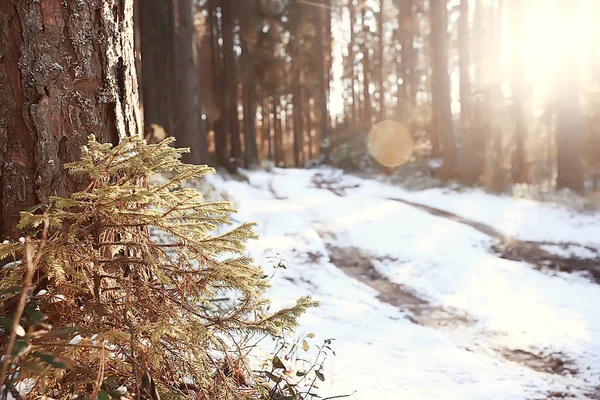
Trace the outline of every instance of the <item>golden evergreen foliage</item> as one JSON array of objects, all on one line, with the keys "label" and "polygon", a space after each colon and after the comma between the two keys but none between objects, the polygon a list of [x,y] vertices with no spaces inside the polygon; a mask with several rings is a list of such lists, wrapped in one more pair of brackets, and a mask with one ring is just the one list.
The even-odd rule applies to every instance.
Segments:
[{"label": "golden evergreen foliage", "polygon": [[[3,329],[0,336],[5,354],[11,335],[16,339],[11,357],[5,358],[9,373],[3,383],[14,393],[20,382],[30,387],[28,399],[46,395],[56,399],[87,398],[156,398],[158,393],[163,398],[239,399],[264,397],[268,386],[248,367],[238,339],[247,334],[277,335],[296,326],[298,315],[317,304],[306,297],[300,298],[294,307],[269,314],[265,312],[268,301],[263,295],[269,284],[263,272],[245,253],[245,242],[255,237],[252,224],[243,224],[219,235],[214,234],[216,227],[230,223],[229,215],[235,211],[228,202],[205,202],[196,190],[179,186],[182,182],[212,172],[210,167],[181,164],[180,157],[185,150],[171,147],[172,138],[152,146],[137,137],[125,139],[114,148],[90,138],[88,145],[83,147],[81,160],[67,165],[70,173],[91,181],[87,188],[66,198],[54,197],[51,205],[23,212],[19,228],[30,232],[32,238],[25,241],[0,244],[0,257],[10,261],[0,272]],[[226,290],[234,291],[239,299],[228,307],[217,305],[216,296]],[[175,171],[174,177],[163,184],[149,184],[152,174]],[[13,322],[21,296],[25,301],[22,316]],[[22,291],[28,269],[32,274],[31,286]],[[158,232],[170,240],[159,244],[152,234]]]}]

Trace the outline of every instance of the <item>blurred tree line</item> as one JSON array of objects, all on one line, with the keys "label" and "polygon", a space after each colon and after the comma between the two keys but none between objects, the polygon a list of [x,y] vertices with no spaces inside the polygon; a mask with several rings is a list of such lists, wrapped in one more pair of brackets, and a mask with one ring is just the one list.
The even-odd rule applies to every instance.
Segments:
[{"label": "blurred tree line", "polygon": [[[417,143],[415,157],[422,160],[437,159],[442,167],[429,171],[444,180],[456,179],[467,185],[484,185],[493,191],[503,191],[515,184],[540,184],[583,191],[586,180],[597,181],[600,174],[598,95],[597,50],[599,28],[592,30],[586,68],[579,65],[581,46],[556,45],[557,66],[542,108],[536,108],[531,70],[526,61],[525,28],[537,0],[148,0],[137,3],[136,30],[145,132],[150,139],[173,134],[180,145],[193,148],[187,162],[218,164],[233,172],[239,166],[251,167],[268,158],[277,166],[305,166],[310,160],[330,161],[331,154],[342,145],[363,141],[372,124],[389,118],[408,126]],[[581,3],[597,15],[599,1],[549,0],[544,6],[553,7],[566,28],[582,13]]]}]

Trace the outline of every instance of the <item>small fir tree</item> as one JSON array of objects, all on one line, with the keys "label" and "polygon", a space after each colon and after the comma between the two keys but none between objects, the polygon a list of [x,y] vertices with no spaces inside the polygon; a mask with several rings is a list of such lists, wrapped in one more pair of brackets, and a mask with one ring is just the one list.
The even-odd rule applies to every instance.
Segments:
[{"label": "small fir tree", "polygon": [[[213,172],[209,167],[182,164],[180,159],[185,150],[171,147],[172,138],[151,146],[138,137],[124,139],[116,146],[98,143],[93,136],[82,150],[81,160],[67,165],[70,173],[91,181],[86,189],[67,198],[52,197],[52,203],[22,213],[19,228],[30,233],[26,240],[0,244],[0,257],[5,264],[0,273],[3,330],[0,334],[5,354],[1,378],[4,390],[30,399],[44,395],[57,399],[86,398],[164,398],[237,399],[266,397],[272,391],[249,366],[246,359],[248,349],[240,345],[240,339],[249,334],[277,335],[296,326],[298,315],[317,304],[306,297],[300,298],[294,307],[269,314],[265,311],[268,301],[264,296],[269,280],[245,253],[245,242],[255,237],[252,224],[246,223],[217,236],[214,232],[219,225],[232,224],[228,216],[235,211],[228,202],[205,202],[195,189],[181,187],[182,182]],[[217,296],[227,290],[236,291],[238,300],[226,306],[217,302]],[[150,184],[150,176],[175,171],[174,177],[162,184]],[[165,243],[155,241],[155,233],[170,239]]]}]

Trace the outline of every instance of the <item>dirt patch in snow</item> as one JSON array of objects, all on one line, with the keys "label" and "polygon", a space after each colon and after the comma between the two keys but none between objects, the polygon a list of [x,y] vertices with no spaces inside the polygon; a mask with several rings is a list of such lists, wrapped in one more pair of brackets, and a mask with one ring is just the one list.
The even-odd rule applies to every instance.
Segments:
[{"label": "dirt patch in snow", "polygon": [[408,313],[407,317],[411,322],[421,325],[433,327],[441,327],[456,328],[471,325],[475,322],[459,310],[433,305],[416,294],[406,286],[394,283],[378,272],[373,264],[373,260],[382,261],[398,261],[387,257],[377,257],[359,249],[351,247],[347,248],[338,247],[329,245],[327,247],[331,263],[350,276],[371,287],[379,293],[377,297],[380,301],[390,304]]},{"label": "dirt patch in snow", "polygon": [[503,234],[490,226],[443,210],[398,198],[388,198],[388,200],[396,201],[422,210],[432,215],[452,220],[469,226],[488,236],[492,237],[498,241],[491,250],[498,254],[501,258],[528,263],[541,270],[548,270],[568,272],[583,272],[590,275],[596,282],[600,284],[600,255],[597,249],[575,243],[561,243],[526,241],[522,241]]},{"label": "dirt patch in snow", "polygon": [[561,375],[575,375],[579,372],[574,366],[572,362],[568,361],[564,355],[560,353],[546,354],[548,355],[538,354],[519,349],[502,349],[498,351],[505,359],[519,363],[539,372]]}]

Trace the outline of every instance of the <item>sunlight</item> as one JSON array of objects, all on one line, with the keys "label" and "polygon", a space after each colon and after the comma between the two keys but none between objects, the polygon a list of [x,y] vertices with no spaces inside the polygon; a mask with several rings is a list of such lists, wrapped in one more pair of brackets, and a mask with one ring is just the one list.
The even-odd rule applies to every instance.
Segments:
[{"label": "sunlight", "polygon": [[[579,61],[579,71],[582,76],[589,74],[587,61],[592,51],[591,44],[594,30],[593,25],[594,19],[593,4],[591,0],[574,1],[568,5],[574,7],[579,3],[581,9],[566,13],[557,0],[531,0],[525,10],[522,37],[518,38],[510,35],[506,35],[503,44],[502,66],[505,76],[509,76],[511,69],[511,47],[515,41],[519,41],[523,57],[525,80],[531,92],[533,102],[539,113],[543,112],[542,108],[548,100],[555,82],[557,70],[561,61],[566,57],[570,59],[577,55],[573,62]],[[511,34],[514,28],[510,26],[510,8],[506,8],[504,28]]]}]

